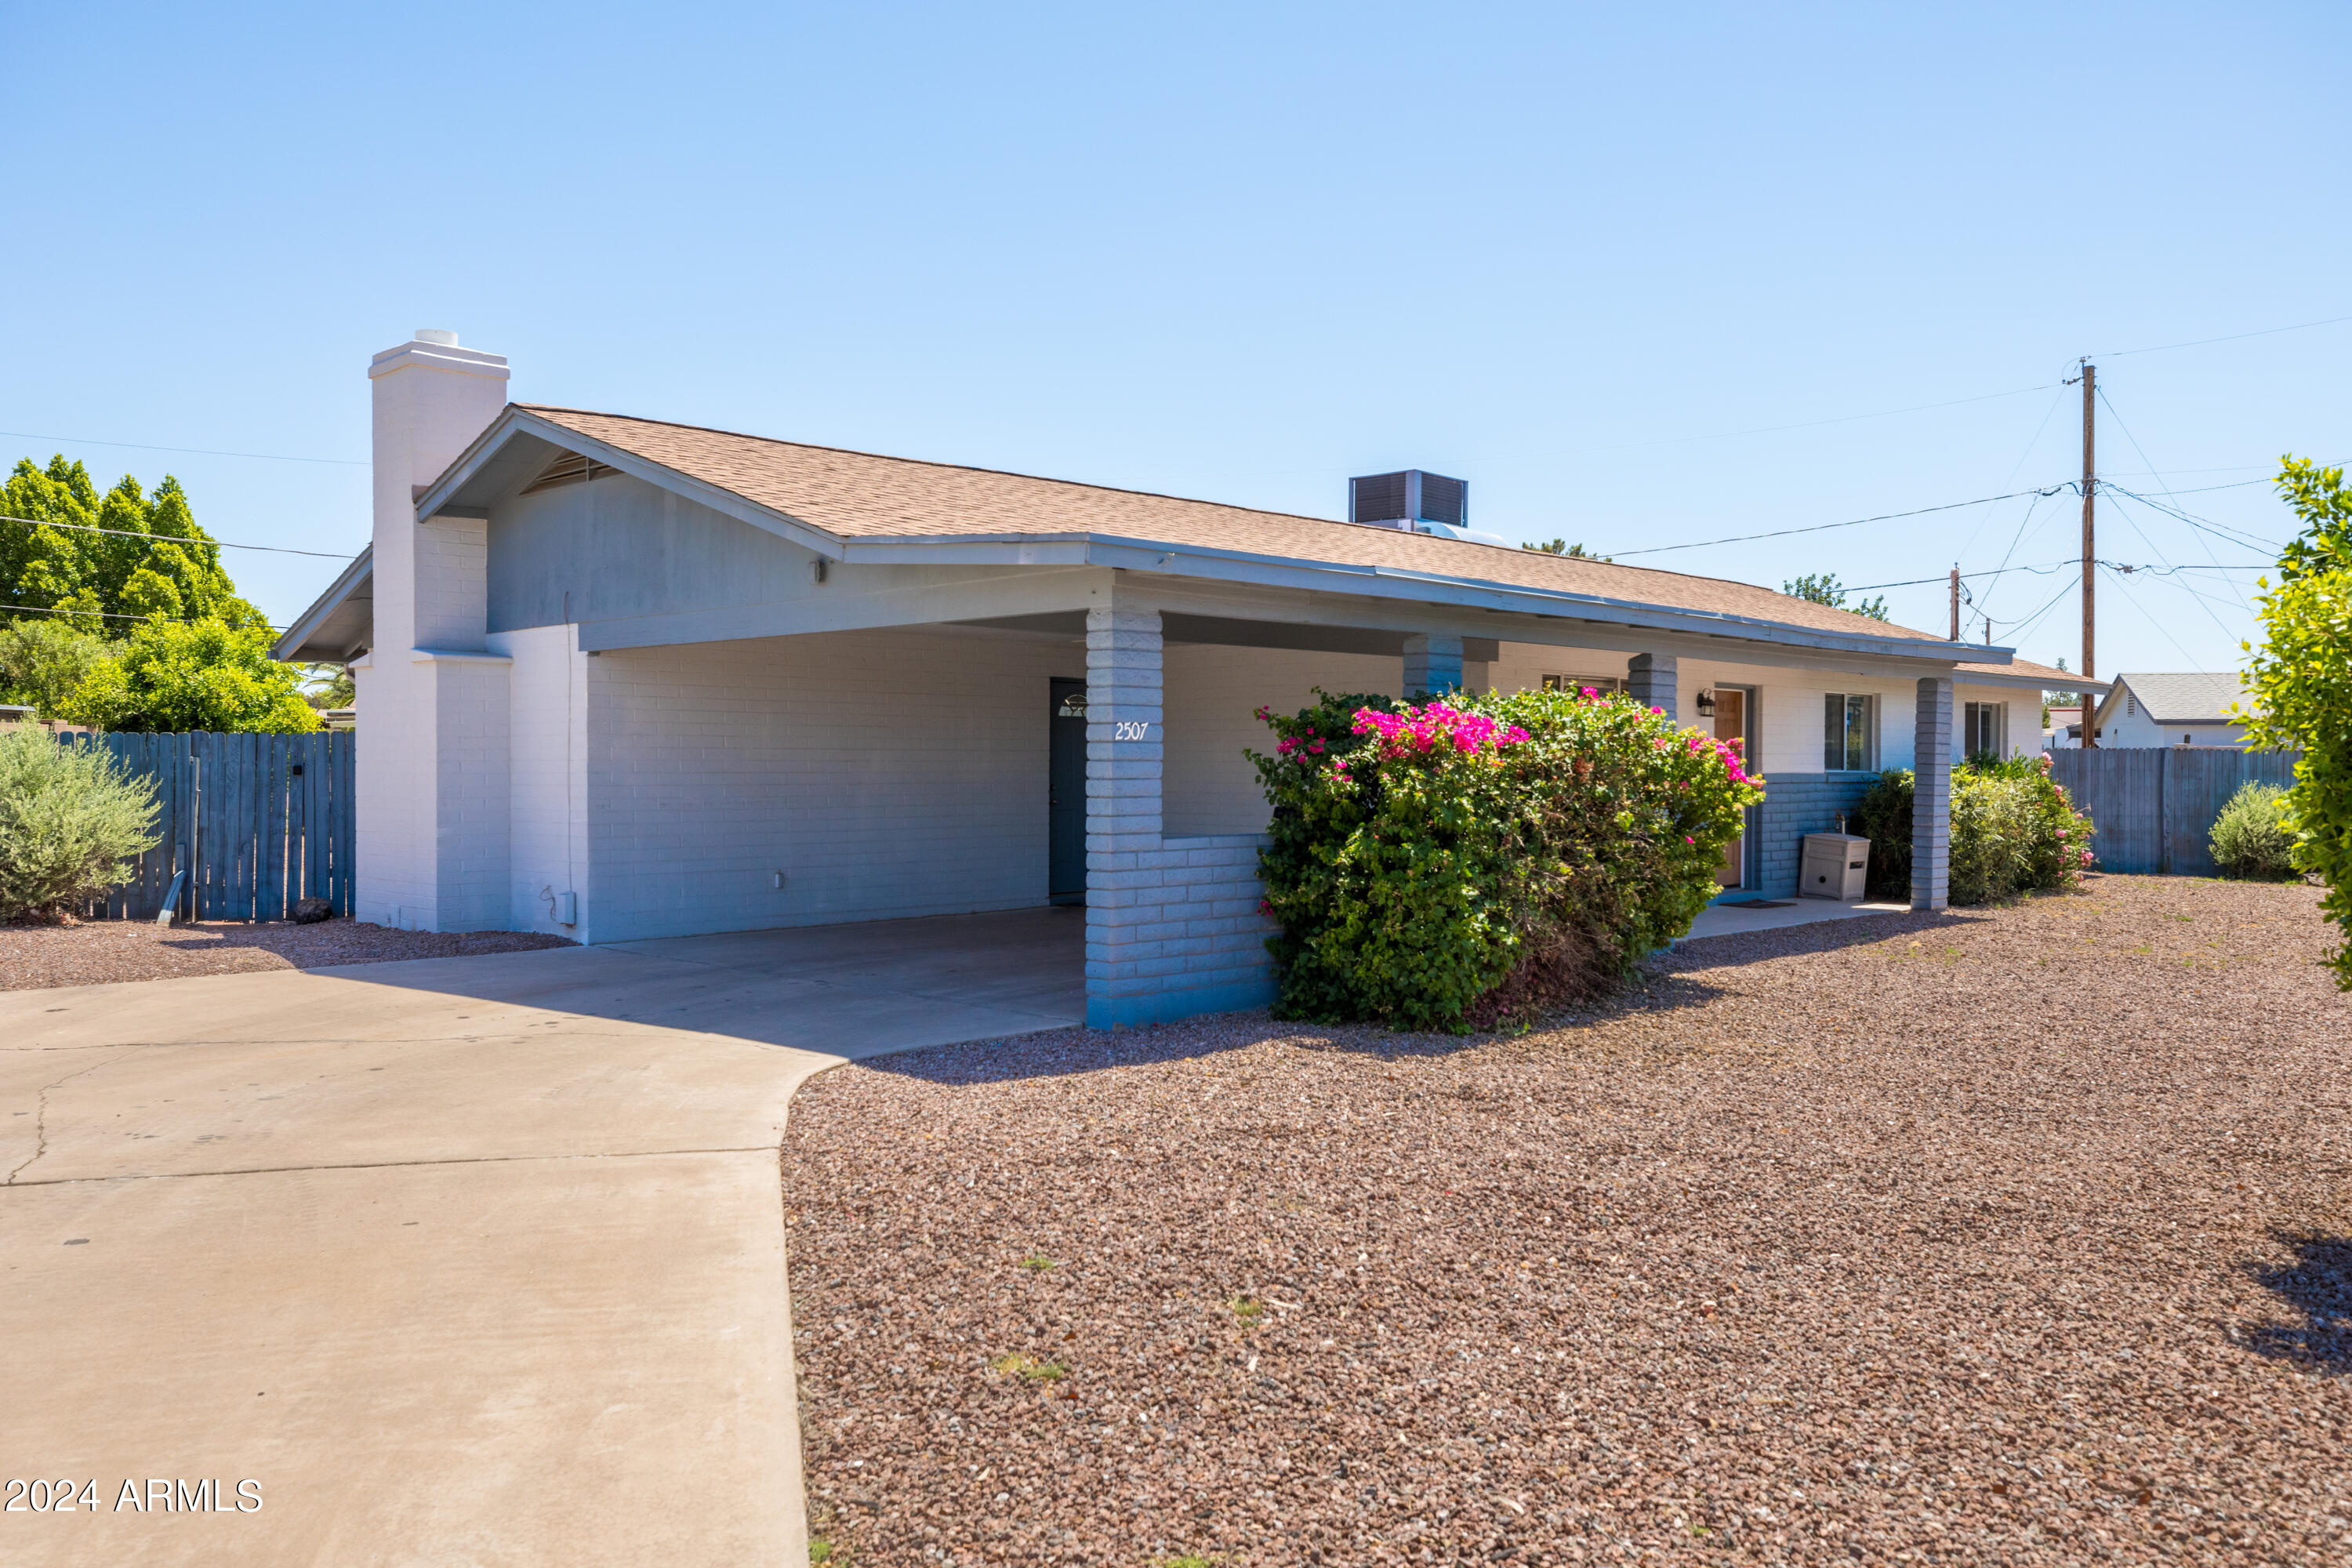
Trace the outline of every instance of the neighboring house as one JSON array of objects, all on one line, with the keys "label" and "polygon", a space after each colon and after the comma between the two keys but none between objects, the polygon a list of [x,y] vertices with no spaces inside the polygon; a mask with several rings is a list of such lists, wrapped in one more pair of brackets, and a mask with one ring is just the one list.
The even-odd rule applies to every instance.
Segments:
[{"label": "neighboring house", "polygon": [[[1770,784],[1718,879],[1727,889],[1792,894],[1802,834],[1831,829],[1881,769],[2039,745],[2039,695],[2063,673],[1740,583],[1496,546],[1468,536],[1464,488],[1418,471],[1360,481],[1350,523],[506,401],[507,362],[430,333],[374,358],[374,543],[280,640],[278,658],[350,662],[367,721],[357,780],[359,918],[411,928],[551,930],[591,942],[1083,902],[1089,1020],[1107,1026],[1261,1004],[1272,992],[1255,860],[1268,811],[1243,748],[1267,742],[1255,710],[1304,706],[1314,689],[1390,693],[1583,685],[1621,689],[1743,746]],[[1919,844],[1946,832],[1941,791],[1919,791]],[[1940,858],[1922,853],[1915,900],[1941,906]]]},{"label": "neighboring house", "polygon": [[2252,700],[2237,673],[2189,673],[2119,674],[2095,710],[2096,744],[2113,749],[2186,745],[2244,748],[2246,725],[2228,714],[2231,705]]},{"label": "neighboring house", "polygon": [[2049,709],[2042,734],[2042,750],[2047,751],[2075,748],[2080,746],[2080,705],[2071,706],[2054,706]]}]

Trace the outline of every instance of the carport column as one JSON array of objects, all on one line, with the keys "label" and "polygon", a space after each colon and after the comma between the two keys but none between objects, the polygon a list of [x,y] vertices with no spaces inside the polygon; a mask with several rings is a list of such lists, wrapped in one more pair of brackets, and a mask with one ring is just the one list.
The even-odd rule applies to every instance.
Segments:
[{"label": "carport column", "polygon": [[1458,636],[1412,634],[1404,639],[1402,692],[1409,701],[1463,689],[1463,638]]},{"label": "carport column", "polygon": [[1923,678],[1917,683],[1914,764],[1915,784],[1912,833],[1912,908],[1916,910],[1944,910],[1948,905],[1954,683],[1950,677]]},{"label": "carport column", "polygon": [[1657,708],[1669,721],[1677,719],[1676,689],[1678,676],[1677,658],[1672,655],[1643,653],[1633,656],[1629,662],[1626,693],[1646,707]]},{"label": "carport column", "polygon": [[1161,618],[1157,612],[1113,608],[1087,612],[1087,983],[1088,1024],[1100,1027],[1150,1017],[1150,997],[1166,984],[1160,945],[1163,939],[1162,842],[1163,676]]}]

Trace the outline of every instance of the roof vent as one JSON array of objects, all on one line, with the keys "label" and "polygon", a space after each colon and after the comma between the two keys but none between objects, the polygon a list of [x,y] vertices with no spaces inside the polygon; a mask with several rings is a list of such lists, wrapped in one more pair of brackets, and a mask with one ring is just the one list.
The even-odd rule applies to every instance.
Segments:
[{"label": "roof vent", "polygon": [[1412,531],[1427,531],[1425,525],[1433,523],[1451,530],[1466,530],[1466,481],[1414,469],[1351,479],[1349,518],[1354,522]]},{"label": "roof vent", "polygon": [[432,343],[442,346],[460,347],[458,334],[454,331],[421,328],[415,331],[414,341]]}]

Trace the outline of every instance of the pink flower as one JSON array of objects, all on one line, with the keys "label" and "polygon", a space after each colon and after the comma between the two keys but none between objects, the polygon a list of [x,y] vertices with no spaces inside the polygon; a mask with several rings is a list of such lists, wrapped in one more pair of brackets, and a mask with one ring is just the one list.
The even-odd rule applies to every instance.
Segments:
[{"label": "pink flower", "polygon": [[1695,844],[1695,837],[1685,835],[1685,842],[1688,844]]},{"label": "pink flower", "polygon": [[1580,695],[1583,698],[1589,700],[1598,700],[1599,694],[1596,689],[1589,685],[1580,689]]}]

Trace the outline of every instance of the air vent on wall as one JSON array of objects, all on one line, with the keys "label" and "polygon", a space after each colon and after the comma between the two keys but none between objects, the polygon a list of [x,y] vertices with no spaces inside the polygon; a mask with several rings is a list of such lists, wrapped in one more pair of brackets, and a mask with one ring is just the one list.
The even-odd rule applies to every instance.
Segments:
[{"label": "air vent on wall", "polygon": [[584,482],[616,474],[619,470],[582,455],[567,453],[560,457],[520,493],[527,495],[567,484]]}]

